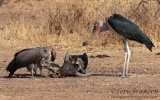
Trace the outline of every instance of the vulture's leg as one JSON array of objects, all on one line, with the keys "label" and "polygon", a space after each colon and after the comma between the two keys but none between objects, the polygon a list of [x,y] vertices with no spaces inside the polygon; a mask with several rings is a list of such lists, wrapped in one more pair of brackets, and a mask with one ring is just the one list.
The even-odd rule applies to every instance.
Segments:
[{"label": "vulture's leg", "polygon": [[39,68],[40,70],[40,74],[42,78],[42,66],[40,66]]},{"label": "vulture's leg", "polygon": [[27,70],[31,72],[32,79],[33,77],[34,79],[34,64],[29,64],[31,65],[28,65],[27,69],[29,69]]},{"label": "vulture's leg", "polygon": [[42,77],[42,65],[43,65],[41,60],[38,64],[38,66],[40,70],[40,74]]},{"label": "vulture's leg", "polygon": [[35,77],[37,74],[36,69],[37,71],[37,64],[34,64],[33,70],[34,72]]},{"label": "vulture's leg", "polygon": [[34,70],[34,64],[31,64],[29,65],[32,77],[33,79],[34,77],[34,73],[33,68]]}]

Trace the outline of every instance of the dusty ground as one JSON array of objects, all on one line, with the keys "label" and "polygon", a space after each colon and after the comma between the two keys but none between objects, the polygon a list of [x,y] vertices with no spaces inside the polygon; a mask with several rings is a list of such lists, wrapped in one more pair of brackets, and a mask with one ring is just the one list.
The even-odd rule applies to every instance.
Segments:
[{"label": "dusty ground", "polygon": [[[37,100],[62,100],[66,99],[71,100],[91,100],[89,99],[96,100],[123,99],[127,100],[129,99],[136,100],[140,99],[141,100],[151,100],[149,99],[159,100],[160,98],[160,67],[159,68],[160,63],[159,58],[160,60],[160,55],[155,55],[159,50],[154,50],[153,52],[149,52],[146,48],[139,48],[136,50],[133,48],[131,48],[132,53],[131,58],[129,70],[129,77],[123,78],[119,77],[122,73],[123,57],[123,53],[122,55],[123,50],[108,50],[102,51],[96,50],[80,52],[76,50],[71,51],[72,54],[80,54],[84,52],[87,52],[88,56],[93,55],[102,54],[106,54],[110,56],[105,58],[89,58],[89,64],[87,69],[87,73],[92,73],[93,75],[89,77],[78,77],[56,78],[50,78],[46,77],[33,79],[30,74],[25,67],[16,71],[15,74],[22,75],[22,78],[4,78],[9,74],[4,70],[13,57],[13,55],[17,50],[8,49],[4,48],[1,48],[0,51],[0,91],[0,96],[1,100],[28,100],[32,99]],[[55,62],[56,62],[62,65],[64,55],[65,55],[66,51],[57,50],[58,56]],[[47,71],[45,68],[42,73],[46,76],[47,75]],[[39,69],[38,72],[39,74]]]},{"label": "dusty ground", "polygon": [[[5,69],[8,64],[13,58],[14,53],[21,49],[5,48],[0,47],[0,100],[63,100],[67,99],[68,100],[113,100],[111,99],[118,100],[159,100],[160,98],[160,55],[154,55],[160,51],[157,49],[153,49],[153,52],[151,52],[144,47],[138,48],[131,48],[132,53],[130,62],[129,67],[129,76],[125,78],[118,77],[122,74],[123,58],[123,47],[120,47],[121,49],[116,48],[112,49],[96,50],[94,49],[90,51],[86,51],[72,50],[71,53],[76,54],[81,54],[85,52],[90,56],[95,56],[99,54],[106,54],[111,57],[99,58],[89,58],[89,64],[87,68],[87,73],[91,73],[93,75],[89,77],[78,77],[56,78],[51,78],[45,77],[32,79],[30,74],[25,67],[14,72],[22,77],[18,78],[5,78],[8,74]],[[0,9],[0,18],[1,30],[3,30],[3,24],[9,24],[8,17],[6,12],[12,11],[12,13],[18,11],[14,7],[20,8],[22,7],[27,11],[31,8],[25,8],[26,6],[23,7],[24,3],[17,7],[17,3],[12,5],[3,5]],[[58,56],[55,62],[62,65],[64,56],[66,51],[57,50]],[[42,70],[44,75],[47,76],[47,70],[46,69]],[[38,72],[39,74],[39,69]]]}]

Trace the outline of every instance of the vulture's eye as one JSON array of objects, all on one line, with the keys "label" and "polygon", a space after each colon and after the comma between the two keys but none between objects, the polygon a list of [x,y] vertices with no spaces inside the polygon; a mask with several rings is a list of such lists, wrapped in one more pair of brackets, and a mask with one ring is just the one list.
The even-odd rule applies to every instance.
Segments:
[{"label": "vulture's eye", "polygon": [[46,52],[48,51],[44,49],[44,52]]}]

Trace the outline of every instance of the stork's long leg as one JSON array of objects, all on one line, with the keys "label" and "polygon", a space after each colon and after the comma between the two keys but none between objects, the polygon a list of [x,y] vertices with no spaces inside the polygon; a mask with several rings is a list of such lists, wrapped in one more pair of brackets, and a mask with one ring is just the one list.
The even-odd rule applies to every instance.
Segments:
[{"label": "stork's long leg", "polygon": [[127,53],[124,48],[124,64],[122,77],[125,77],[125,73],[126,65],[127,55]]},{"label": "stork's long leg", "polygon": [[131,53],[129,49],[129,47],[128,43],[126,39],[124,39],[124,64],[122,77],[126,77],[124,76],[128,74],[128,72],[129,62]]},{"label": "stork's long leg", "polygon": [[128,74],[128,70],[129,64],[131,53],[129,47],[127,40],[126,43],[127,47],[126,45],[127,49],[127,60],[126,73],[125,72],[126,76]]}]

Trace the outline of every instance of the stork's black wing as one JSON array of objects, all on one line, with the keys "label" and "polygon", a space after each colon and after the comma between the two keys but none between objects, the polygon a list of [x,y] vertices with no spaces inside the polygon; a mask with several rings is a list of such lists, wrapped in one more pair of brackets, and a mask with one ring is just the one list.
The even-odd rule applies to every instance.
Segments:
[{"label": "stork's black wing", "polygon": [[113,14],[113,16],[109,17],[107,21],[108,21],[108,23],[117,33],[121,35],[127,39],[133,40],[141,43],[146,45],[149,50],[152,51],[152,47],[154,47],[154,45],[150,39],[143,33],[137,25],[132,22],[121,15],[117,14]]}]

